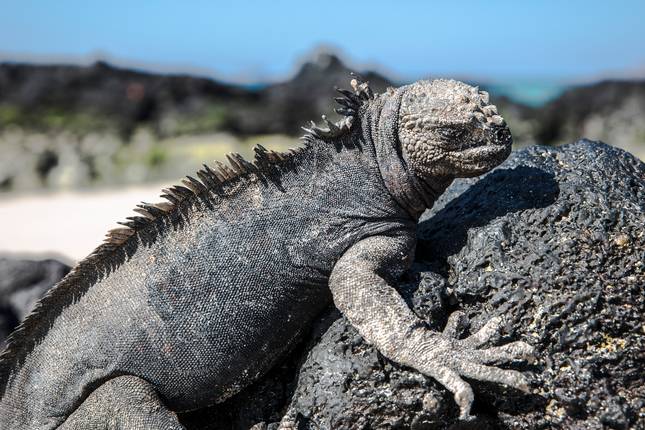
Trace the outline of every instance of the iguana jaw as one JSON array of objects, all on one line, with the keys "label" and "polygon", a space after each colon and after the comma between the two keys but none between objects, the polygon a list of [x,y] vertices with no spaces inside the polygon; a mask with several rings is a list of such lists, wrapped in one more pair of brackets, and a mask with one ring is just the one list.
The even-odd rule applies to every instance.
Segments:
[{"label": "iguana jaw", "polygon": [[471,177],[478,176],[487,172],[497,165],[504,161],[509,155],[511,151],[511,145],[506,145],[489,144],[487,145],[466,149],[459,151],[451,151],[447,157],[450,161],[450,165],[466,166],[461,169],[460,177]]}]

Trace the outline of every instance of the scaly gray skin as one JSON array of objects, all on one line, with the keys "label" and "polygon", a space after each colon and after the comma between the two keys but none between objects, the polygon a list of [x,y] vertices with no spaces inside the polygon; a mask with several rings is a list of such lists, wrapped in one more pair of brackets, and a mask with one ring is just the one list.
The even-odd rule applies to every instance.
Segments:
[{"label": "scaly gray skin", "polygon": [[397,278],[412,264],[417,218],[456,177],[480,175],[497,165],[510,154],[511,134],[485,93],[462,83],[448,80],[422,81],[374,97],[366,83],[353,80],[354,91],[341,90],[344,120],[325,129],[312,126],[302,148],[285,155],[258,147],[254,164],[232,155],[230,165],[198,172],[201,181],[188,177],[182,185],[165,190],[166,203],[139,206],[140,217],[131,217],[124,228],[109,232],[107,241],[58,284],[42,301],[11,338],[0,363],[0,428],[25,429],[142,428],[181,429],[174,412],[202,408],[230,397],[268,371],[303,334],[309,324],[332,300],[370,344],[374,344],[384,356],[435,378],[453,392],[464,419],[468,417],[474,393],[461,377],[498,382],[526,390],[525,378],[518,372],[490,367],[484,364],[530,357],[532,348],[521,341],[489,349],[479,349],[498,329],[500,321],[494,320],[465,341],[454,338],[460,314],[452,315],[444,333],[432,332],[411,312],[394,288]]}]

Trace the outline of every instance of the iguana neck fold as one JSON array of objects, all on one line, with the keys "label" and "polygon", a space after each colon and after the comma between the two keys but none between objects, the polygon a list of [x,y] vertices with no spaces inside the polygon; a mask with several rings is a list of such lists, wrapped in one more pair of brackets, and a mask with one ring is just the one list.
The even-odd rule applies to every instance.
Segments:
[{"label": "iguana neck fold", "polygon": [[455,178],[449,177],[420,177],[414,173],[401,148],[398,136],[398,112],[405,86],[393,92],[384,93],[370,104],[366,112],[364,129],[374,144],[378,164],[385,185],[392,196],[410,215],[416,221],[426,209],[432,207],[437,198],[441,195]]}]

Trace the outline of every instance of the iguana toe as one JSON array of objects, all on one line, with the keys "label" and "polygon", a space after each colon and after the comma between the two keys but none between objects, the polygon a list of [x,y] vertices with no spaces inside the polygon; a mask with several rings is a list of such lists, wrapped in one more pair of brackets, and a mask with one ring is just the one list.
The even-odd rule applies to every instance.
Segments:
[{"label": "iguana toe", "polygon": [[513,370],[501,369],[497,367],[484,365],[466,361],[460,360],[456,362],[456,366],[460,375],[475,380],[493,382],[503,384],[520,390],[525,392],[529,392],[529,388],[528,379],[520,372]]},{"label": "iguana toe", "polygon": [[431,376],[453,393],[456,402],[460,408],[460,419],[470,419],[470,408],[474,397],[470,385],[464,381],[462,377],[475,380],[492,382],[506,385],[529,393],[529,385],[527,377],[520,372],[513,370],[502,369],[487,364],[503,363],[519,360],[531,360],[534,355],[534,348],[527,343],[520,341],[512,342],[505,345],[482,349],[478,348],[499,333],[504,320],[500,317],[493,318],[474,334],[462,340],[458,340],[457,336],[469,322],[463,312],[458,311],[451,314],[442,333],[433,335],[424,342],[426,347],[420,349],[428,353],[427,362],[420,363],[418,368]]},{"label": "iguana toe", "polygon": [[438,366],[431,372],[431,376],[435,379],[442,385],[452,392],[456,403],[460,409],[459,420],[468,420],[473,418],[470,412],[474,398],[474,394],[470,385],[462,379],[457,371],[445,366]]},{"label": "iguana toe", "polygon": [[445,336],[451,338],[457,338],[462,331],[469,325],[468,319],[465,313],[461,311],[455,311],[450,315],[442,333]]},{"label": "iguana toe", "polygon": [[486,364],[505,363],[518,360],[522,361],[533,362],[535,355],[534,347],[524,342],[517,341],[505,345],[488,348],[474,351],[474,355],[479,363]]},{"label": "iguana toe", "polygon": [[464,343],[468,344],[471,348],[477,348],[489,341],[496,335],[500,332],[504,321],[502,317],[498,316],[492,318],[479,330],[464,340]]}]

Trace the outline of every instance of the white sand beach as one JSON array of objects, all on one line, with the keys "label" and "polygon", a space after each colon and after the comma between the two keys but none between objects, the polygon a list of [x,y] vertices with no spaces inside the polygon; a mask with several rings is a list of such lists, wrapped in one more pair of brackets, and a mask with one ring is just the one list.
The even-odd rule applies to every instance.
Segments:
[{"label": "white sand beach", "polygon": [[24,195],[8,195],[0,197],[0,255],[11,255],[25,257],[41,258],[47,256],[62,259],[69,263],[82,259],[101,243],[108,229],[120,226],[116,223],[133,214],[132,210],[140,201],[153,202],[160,201],[159,194],[167,184],[154,184],[118,189],[94,190]]}]

